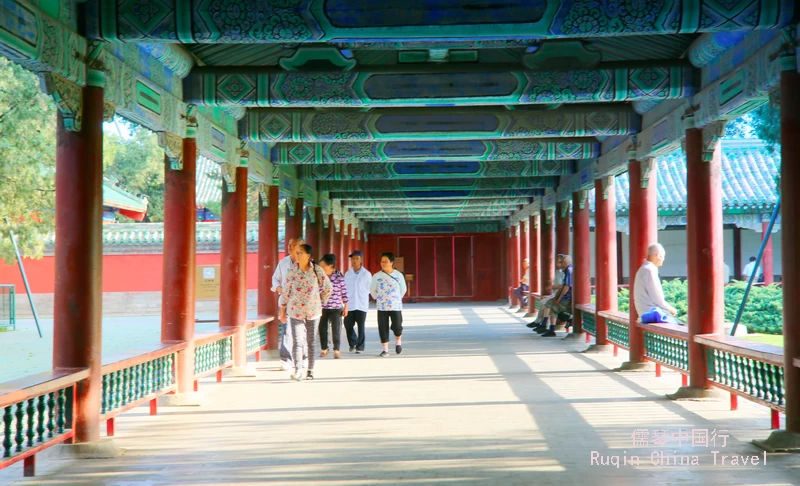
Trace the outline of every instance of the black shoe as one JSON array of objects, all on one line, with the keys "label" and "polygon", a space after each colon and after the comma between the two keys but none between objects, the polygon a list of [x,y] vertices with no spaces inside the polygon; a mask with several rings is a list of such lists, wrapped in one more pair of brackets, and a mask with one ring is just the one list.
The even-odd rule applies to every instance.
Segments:
[{"label": "black shoe", "polygon": [[306,376],[305,380],[314,380],[314,376],[313,371],[308,371]]},{"label": "black shoe", "polygon": [[355,352],[355,354],[362,354],[363,352],[363,350],[358,350],[358,348]]},{"label": "black shoe", "polygon": [[569,330],[569,329],[572,325],[571,321],[566,321],[565,324],[565,330]]},{"label": "black shoe", "polygon": [[350,354],[351,353],[355,352],[356,348],[353,346],[352,345],[349,349]]},{"label": "black shoe", "polygon": [[541,334],[548,331],[549,327],[546,325],[541,325],[533,330],[539,334]]},{"label": "black shoe", "polygon": [[534,328],[540,325],[535,321],[532,322],[526,325],[526,327],[530,328]]},{"label": "black shoe", "polygon": [[396,345],[396,354],[398,354],[398,355],[402,353],[402,345]]},{"label": "black shoe", "polygon": [[386,351],[382,351],[379,356],[380,357],[388,357],[389,355],[390,354]]},{"label": "black shoe", "polygon": [[555,331],[551,329],[547,331],[544,333],[540,335],[543,337],[555,337],[556,335]]}]

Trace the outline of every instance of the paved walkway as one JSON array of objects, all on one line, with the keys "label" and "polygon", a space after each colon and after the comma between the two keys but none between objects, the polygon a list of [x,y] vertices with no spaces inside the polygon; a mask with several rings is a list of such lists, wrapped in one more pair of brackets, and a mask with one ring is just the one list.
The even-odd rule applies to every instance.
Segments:
[{"label": "paved walkway", "polygon": [[[494,306],[416,305],[406,309],[404,354],[379,359],[374,315],[368,323],[368,354],[319,359],[315,382],[294,383],[271,362],[259,363],[258,378],[229,380],[219,384],[204,380],[200,387],[211,403],[199,409],[163,408],[152,418],[143,407],[118,419],[116,443],[128,452],[116,460],[71,462],[40,460],[40,477],[25,480],[16,466],[11,476],[0,471],[0,483],[58,485],[117,485],[318,484],[355,485],[378,484],[541,484],[637,486],[648,480],[653,484],[800,484],[800,456],[770,455],[766,466],[721,465],[721,455],[763,455],[748,441],[769,435],[769,411],[741,400],[739,412],[729,412],[727,403],[675,403],[662,398],[681,384],[677,374],[619,374],[607,371],[625,360],[624,352],[619,357],[578,354],[586,344],[536,337],[505,309]],[[678,444],[681,429],[689,435],[693,429],[719,432],[715,448]],[[648,430],[651,441],[659,429],[670,431],[667,445],[633,446],[631,435],[636,429]],[[697,456],[698,465],[651,465],[651,454],[661,452],[672,462],[676,455]],[[592,465],[593,450],[603,457],[620,456],[619,466]],[[640,466],[625,465],[624,456],[640,457]],[[716,467],[711,450],[719,450]],[[723,448],[721,435],[729,435]]]}]

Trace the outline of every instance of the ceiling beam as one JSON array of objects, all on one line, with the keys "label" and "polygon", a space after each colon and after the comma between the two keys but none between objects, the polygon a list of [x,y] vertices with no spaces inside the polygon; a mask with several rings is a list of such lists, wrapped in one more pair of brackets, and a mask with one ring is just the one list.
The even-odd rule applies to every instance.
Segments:
[{"label": "ceiling beam", "polygon": [[521,66],[467,65],[460,63],[444,63],[394,67],[388,72],[373,71],[315,72],[286,71],[275,73],[275,68],[216,67],[193,70],[184,80],[184,101],[192,104],[223,107],[236,106],[245,107],[334,108],[451,105],[471,106],[490,105],[522,105],[676,99],[691,96],[697,91],[691,65],[675,66],[673,62],[660,66],[581,69],[566,71],[530,71]]},{"label": "ceiling beam", "polygon": [[478,178],[487,179],[501,177],[525,178],[530,177],[554,177],[573,174],[574,162],[569,160],[544,160],[538,161],[521,160],[517,161],[489,162],[484,161],[426,162],[387,162],[348,164],[317,164],[301,165],[297,167],[298,178],[304,180],[331,181],[378,181],[390,179],[447,179]]},{"label": "ceiling beam", "polygon": [[432,207],[451,208],[457,208],[476,207],[492,209],[493,208],[503,209],[510,208],[515,208],[530,202],[529,198],[519,198],[493,199],[488,199],[478,198],[462,200],[454,199],[427,199],[423,201],[415,200],[364,200],[342,201],[342,207],[353,212],[360,212],[366,209],[376,209],[399,208],[412,209]]},{"label": "ceiling beam", "polygon": [[582,38],[593,35],[627,35],[645,33],[690,33],[782,27],[792,20],[795,13],[793,0],[758,0],[722,4],[708,0],[688,1],[653,1],[634,8],[622,8],[614,2],[597,4],[590,9],[581,0],[539,1],[515,0],[500,2],[457,2],[441,0],[410,0],[388,4],[384,2],[295,0],[291,2],[275,0],[239,0],[235,8],[226,8],[225,2],[188,2],[177,0],[158,2],[158,10],[144,20],[139,9],[121,7],[122,1],[89,0],[84,7],[86,37],[108,41],[206,43],[308,43],[330,41],[380,40],[397,42],[432,39],[461,39],[488,40],[498,38]]},{"label": "ceiling beam", "polygon": [[471,109],[438,107],[413,109],[377,109],[367,112],[344,110],[335,111],[251,109],[239,123],[239,135],[249,141],[268,142],[335,142],[348,141],[457,140],[474,139],[483,140],[560,137],[611,136],[638,133],[641,126],[641,116],[629,110],[605,110],[599,107],[597,111],[555,110],[512,110],[478,107]]},{"label": "ceiling beam", "polygon": [[373,181],[363,181],[349,182],[345,181],[325,182],[319,182],[317,188],[321,191],[328,191],[332,193],[365,191],[376,192],[390,192],[411,190],[420,191],[463,190],[530,189],[536,189],[555,188],[557,184],[557,177],[532,178],[514,177],[484,179],[476,178],[466,178],[449,180],[435,179],[404,179]]},{"label": "ceiling beam", "polygon": [[567,139],[554,141],[544,140],[451,141],[441,141],[419,142],[414,141],[376,142],[304,143],[286,143],[276,144],[270,151],[270,160],[276,164],[323,164],[346,163],[395,162],[455,161],[557,160],[568,160],[594,158],[600,156],[600,144],[584,139]]},{"label": "ceiling beam", "polygon": [[435,199],[462,199],[475,197],[476,198],[510,198],[527,197],[531,198],[535,195],[543,195],[545,190],[537,189],[530,189],[526,190],[482,190],[478,191],[468,190],[438,191],[413,191],[379,192],[358,191],[350,192],[330,193],[330,199],[349,200],[393,200],[424,199],[428,198]]}]

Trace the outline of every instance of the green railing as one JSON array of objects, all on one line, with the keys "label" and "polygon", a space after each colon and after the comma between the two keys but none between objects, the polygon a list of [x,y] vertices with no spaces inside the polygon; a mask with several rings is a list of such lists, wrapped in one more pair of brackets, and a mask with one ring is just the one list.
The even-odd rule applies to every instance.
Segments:
[{"label": "green railing", "polygon": [[12,330],[16,330],[16,310],[15,285],[0,284],[0,331]]},{"label": "green railing", "polygon": [[627,319],[623,319],[619,313],[601,313],[601,317],[605,317],[607,326],[607,337],[608,341],[616,345],[625,349],[629,349],[629,336],[628,321]]},{"label": "green railing", "polygon": [[195,350],[195,362],[194,369],[195,377],[203,376],[226,367],[231,366],[233,358],[233,334],[236,330],[230,329],[222,332],[213,334],[197,340]]},{"label": "green railing", "polygon": [[643,331],[643,338],[644,342],[645,356],[648,360],[659,363],[676,370],[689,372],[689,366],[688,333],[686,329],[682,329],[668,324],[637,324]]},{"label": "green railing", "polygon": [[75,394],[74,389],[77,383],[87,378],[89,374],[88,369],[63,369],[42,373],[20,380],[3,384],[3,393],[0,397],[0,411],[2,411],[2,457],[0,457],[0,470],[21,460],[25,460],[25,474],[33,471],[33,456],[39,450],[49,446],[72,438],[74,433],[72,427],[74,420],[73,402]]},{"label": "green railing", "polygon": [[101,405],[101,415],[105,420],[171,391],[175,390],[177,353],[186,348],[186,344],[182,342],[175,344],[161,344],[147,350],[143,353],[117,360],[103,366]]},{"label": "green railing", "polygon": [[783,410],[785,406],[785,392],[782,348],[774,346],[750,342],[726,336],[700,335],[695,337],[695,341],[703,345],[706,350],[708,373],[709,380],[718,386],[739,395],[770,407]]},{"label": "green railing", "polygon": [[582,323],[582,327],[584,331],[588,333],[596,336],[596,318],[594,310],[594,306],[589,304],[590,305],[579,305],[575,307],[580,311]]},{"label": "green railing", "polygon": [[247,354],[249,355],[267,348],[267,321],[262,322],[258,322],[248,325],[246,337],[247,349]]}]

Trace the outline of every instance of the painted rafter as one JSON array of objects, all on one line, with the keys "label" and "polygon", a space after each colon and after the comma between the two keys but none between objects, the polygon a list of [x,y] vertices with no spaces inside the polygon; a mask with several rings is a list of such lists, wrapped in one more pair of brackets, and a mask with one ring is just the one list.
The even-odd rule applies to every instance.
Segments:
[{"label": "painted rafter", "polygon": [[333,193],[366,191],[375,192],[388,192],[412,190],[417,191],[468,190],[525,189],[542,189],[556,187],[557,178],[553,177],[533,178],[508,177],[504,178],[478,179],[466,178],[450,180],[434,179],[403,179],[376,181],[366,181],[348,182],[344,181],[328,182],[319,182],[319,189]]},{"label": "painted rafter", "polygon": [[152,41],[192,43],[300,43],[342,40],[412,41],[422,39],[461,39],[487,40],[498,38],[559,38],[656,33],[687,33],[770,28],[786,25],[796,13],[793,0],[757,0],[745,2],[717,2],[710,0],[687,1],[671,0],[636,3],[589,3],[579,0],[532,2],[520,0],[491,3],[476,9],[472,4],[442,0],[412,0],[391,4],[346,0],[321,2],[317,0],[242,0],[227,2],[186,2],[182,0],[161,1],[153,4],[146,17],[137,9],[131,8],[129,0],[89,0],[85,7],[87,36],[111,41],[142,42]]},{"label": "painted rafter", "polygon": [[458,63],[404,70],[360,72],[279,72],[267,67],[262,71],[240,68],[206,68],[191,72],[184,82],[185,102],[213,106],[280,107],[298,108],[309,107],[366,107],[428,106],[433,104],[474,105],[519,105],[676,99],[692,95],[696,90],[691,67],[670,65],[604,69],[586,69],[563,71],[534,71],[489,65],[463,66]]},{"label": "painted rafter", "polygon": [[641,125],[641,117],[630,110],[584,112],[529,110],[514,110],[478,108],[470,110],[438,108],[420,109],[377,109],[366,113],[350,110],[334,111],[251,109],[240,122],[239,133],[248,140],[263,142],[320,142],[369,141],[499,139],[599,136],[613,136],[637,133]]},{"label": "painted rafter", "polygon": [[386,222],[373,222],[369,223],[369,234],[407,234],[411,235],[453,233],[495,233],[503,230],[505,227],[504,221],[472,221],[444,222],[438,222],[418,224],[414,221],[408,222],[400,222],[396,221]]},{"label": "painted rafter", "polygon": [[391,179],[445,179],[450,180],[466,178],[477,178],[486,179],[508,177],[522,178],[533,177],[554,177],[572,174],[573,161],[555,160],[527,161],[520,160],[493,162],[480,161],[430,162],[389,162],[346,164],[315,164],[298,166],[298,178],[305,180],[330,181],[381,181]]},{"label": "painted rafter", "polygon": [[472,190],[432,191],[417,191],[375,192],[362,191],[352,192],[331,193],[329,197],[344,201],[348,200],[381,199],[391,200],[420,199],[467,199],[475,197],[480,198],[505,198],[532,197],[543,194],[545,190],[535,189],[520,190],[503,189],[499,190],[482,190],[478,191]]},{"label": "painted rafter", "polygon": [[422,201],[416,200],[364,200],[342,201],[342,208],[354,212],[362,212],[368,209],[379,209],[379,210],[391,208],[414,209],[433,207],[448,208],[466,208],[470,207],[477,208],[498,209],[515,208],[530,202],[529,198],[484,199],[480,197],[466,200],[450,199],[431,199]]},{"label": "painted rafter", "polygon": [[569,139],[565,141],[527,140],[466,141],[414,142],[410,141],[396,142],[350,142],[310,144],[306,143],[288,143],[278,144],[270,150],[271,160],[279,164],[312,164],[390,162],[463,161],[564,160],[594,158],[600,155],[600,145],[595,142],[587,142]]}]

